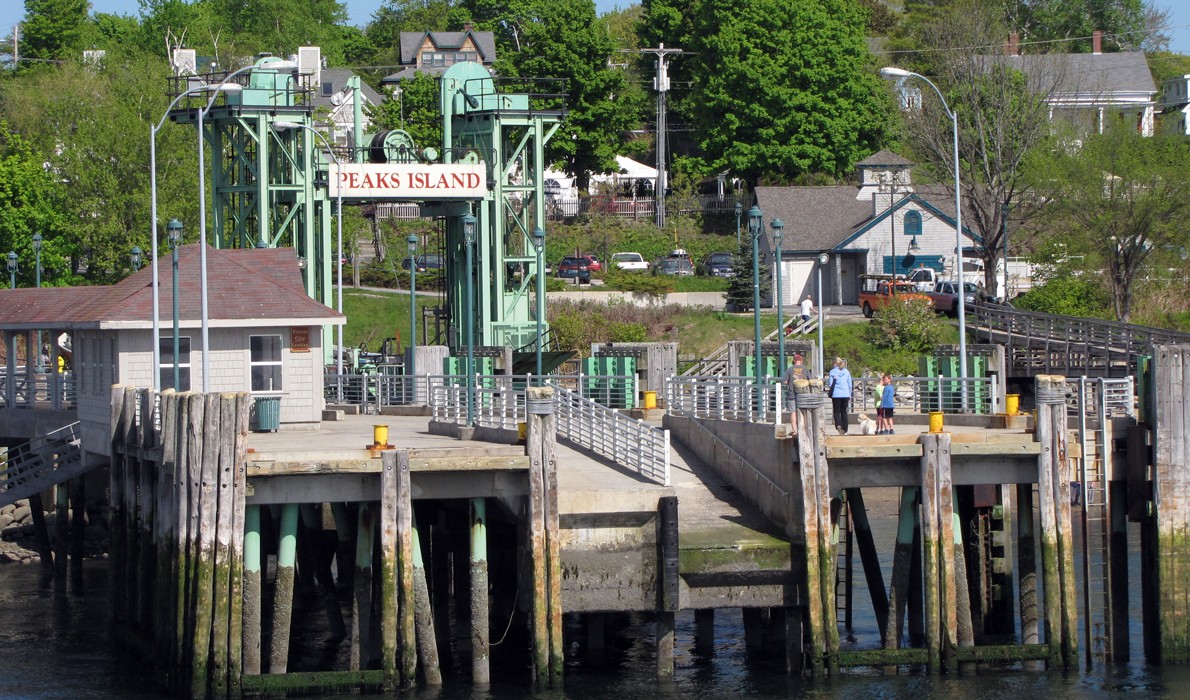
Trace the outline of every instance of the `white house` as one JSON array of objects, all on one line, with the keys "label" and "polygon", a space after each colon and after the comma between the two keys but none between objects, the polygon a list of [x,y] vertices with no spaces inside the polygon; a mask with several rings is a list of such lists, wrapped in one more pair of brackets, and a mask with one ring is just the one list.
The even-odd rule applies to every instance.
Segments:
[{"label": "white house", "polygon": [[[950,273],[956,244],[953,194],[943,188],[914,186],[910,177],[911,161],[883,150],[857,163],[860,174],[860,187],[850,185],[809,187],[756,187],[756,200],[763,213],[766,231],[760,248],[773,260],[771,221],[781,219],[784,225],[782,252],[782,302],[790,306],[809,294],[817,301],[818,256],[828,253],[829,261],[823,269],[823,301],[828,304],[857,304],[862,274],[905,274],[922,265]],[[979,239],[964,226],[964,253],[977,245]]]},{"label": "white house", "polygon": [[[323,327],[344,323],[345,317],[306,295],[296,252],[290,248],[220,250],[207,247],[209,382],[211,392],[249,391],[256,396],[280,396],[280,430],[317,429],[323,407]],[[152,272],[150,265],[113,286],[0,289],[0,329],[6,338],[6,376],[13,377],[31,370],[17,367],[17,336],[24,336],[29,346],[35,330],[43,331],[43,339],[69,334],[72,354],[66,367],[77,390],[74,399],[85,451],[102,456],[109,453],[110,389],[113,384],[137,387],[153,387]],[[178,318],[179,332],[178,364],[181,391],[202,389],[200,246],[193,244],[179,248]],[[164,255],[159,262],[161,388],[173,388],[173,288],[170,255]],[[5,406],[19,404],[16,396],[7,396]],[[12,393],[13,382],[7,382],[7,392]]]}]

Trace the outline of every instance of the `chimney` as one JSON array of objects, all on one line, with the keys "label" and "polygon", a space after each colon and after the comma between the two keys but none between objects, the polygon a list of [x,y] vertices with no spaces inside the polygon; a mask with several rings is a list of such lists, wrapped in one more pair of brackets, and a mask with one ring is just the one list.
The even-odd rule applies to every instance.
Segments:
[{"label": "chimney", "polygon": [[1019,33],[1015,32],[1011,32],[1004,48],[1004,54],[1007,56],[1015,56],[1019,55]]},{"label": "chimney", "polygon": [[1102,53],[1102,30],[1094,30],[1092,36],[1092,53],[1097,55]]}]

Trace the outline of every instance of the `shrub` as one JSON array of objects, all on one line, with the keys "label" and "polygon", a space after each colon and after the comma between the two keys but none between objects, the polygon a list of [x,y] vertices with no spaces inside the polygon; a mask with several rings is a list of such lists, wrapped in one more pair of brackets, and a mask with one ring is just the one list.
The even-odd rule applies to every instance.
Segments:
[{"label": "shrub", "polygon": [[1079,277],[1069,276],[1054,278],[1039,287],[1035,287],[1012,302],[1014,307],[1026,310],[1055,314],[1094,318],[1110,318],[1112,314],[1110,297],[1105,289],[1097,282]]},{"label": "shrub", "polygon": [[932,352],[935,346],[940,343],[945,334],[945,323],[938,317],[929,303],[918,298],[899,302],[890,303],[879,311],[872,319],[864,333],[865,340],[876,347],[919,353]]},{"label": "shrub", "polygon": [[648,340],[648,329],[643,323],[633,322],[621,323],[623,322],[613,322],[609,324],[608,330],[610,337],[610,342],[644,342]]}]

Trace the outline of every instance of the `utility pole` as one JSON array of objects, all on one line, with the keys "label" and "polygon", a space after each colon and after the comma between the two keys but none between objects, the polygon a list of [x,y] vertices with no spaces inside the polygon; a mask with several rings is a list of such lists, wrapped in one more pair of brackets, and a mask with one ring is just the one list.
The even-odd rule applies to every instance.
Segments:
[{"label": "utility pole", "polygon": [[658,48],[648,48],[640,49],[641,53],[653,54],[657,57],[656,66],[656,75],[653,86],[657,93],[656,162],[658,171],[655,186],[655,198],[656,224],[658,228],[664,228],[666,221],[665,196],[667,185],[666,158],[666,94],[669,90],[670,84],[667,71],[666,60],[669,55],[681,53],[681,49],[666,48],[662,42]]},{"label": "utility pole", "polygon": [[18,23],[14,25],[13,40],[13,66],[15,67],[19,65],[19,37],[21,25]]}]

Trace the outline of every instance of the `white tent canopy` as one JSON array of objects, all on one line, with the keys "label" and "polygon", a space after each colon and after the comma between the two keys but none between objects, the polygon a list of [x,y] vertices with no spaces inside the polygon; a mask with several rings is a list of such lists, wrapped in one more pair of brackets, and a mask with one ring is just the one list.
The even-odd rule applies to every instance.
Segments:
[{"label": "white tent canopy", "polygon": [[591,185],[633,186],[648,182],[650,187],[657,181],[658,170],[624,156],[617,156],[618,172],[603,174],[591,174]]}]

